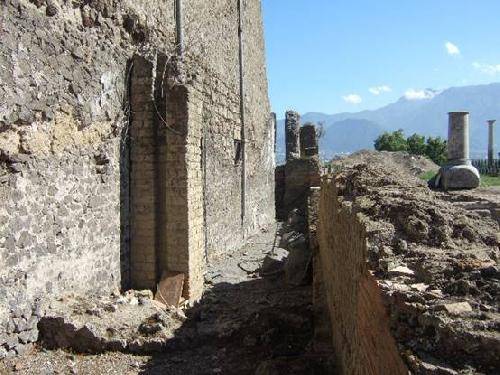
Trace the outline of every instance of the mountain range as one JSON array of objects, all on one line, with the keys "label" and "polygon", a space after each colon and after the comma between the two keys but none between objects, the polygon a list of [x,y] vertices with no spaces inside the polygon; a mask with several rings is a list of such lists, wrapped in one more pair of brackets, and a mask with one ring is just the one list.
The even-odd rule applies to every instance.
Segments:
[{"label": "mountain range", "polygon": [[[417,133],[426,136],[440,136],[447,139],[448,117],[447,113],[453,111],[467,111],[471,112],[470,136],[471,158],[482,158],[486,156],[488,137],[486,121],[492,119],[498,119],[499,123],[496,127],[496,140],[500,139],[500,83],[494,83],[486,85],[455,87],[440,91],[427,89],[422,99],[403,97],[396,102],[375,110],[370,110],[354,113],[340,113],[331,115],[317,112],[305,113],[301,118],[301,123],[312,122],[317,124],[322,122],[324,129],[324,135],[320,140],[320,151],[323,158],[330,158],[336,154],[353,152],[362,149],[373,149],[374,140],[383,132],[403,129],[407,136]],[[284,161],[284,120],[280,120],[278,124],[277,139],[277,155],[278,161]]]}]

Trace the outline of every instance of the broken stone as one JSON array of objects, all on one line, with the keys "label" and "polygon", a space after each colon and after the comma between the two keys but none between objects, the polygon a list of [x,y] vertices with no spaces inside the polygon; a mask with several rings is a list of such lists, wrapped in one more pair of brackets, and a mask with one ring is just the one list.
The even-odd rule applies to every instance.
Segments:
[{"label": "broken stone", "polygon": [[139,291],[135,291],[134,293],[137,298],[145,298],[150,299],[152,300],[154,298],[153,293],[151,290],[143,290]]},{"label": "broken stone", "polygon": [[270,274],[278,272],[282,270],[285,264],[286,259],[289,253],[284,249],[279,248],[275,248],[272,254],[268,254],[264,259],[260,272],[263,275]]},{"label": "broken stone", "polygon": [[438,309],[446,311],[448,314],[457,316],[465,314],[473,311],[472,307],[471,306],[468,302],[458,302],[460,303],[445,304],[438,306]]},{"label": "broken stone", "polygon": [[162,324],[155,322],[151,323],[147,322],[143,322],[139,327],[139,332],[146,335],[153,335],[161,331],[163,328]]},{"label": "broken stone", "polygon": [[0,360],[7,358],[8,353],[7,349],[6,349],[2,346],[0,346]]},{"label": "broken stone", "polygon": [[415,272],[405,266],[399,266],[389,270],[389,274],[390,274],[394,276],[414,276],[415,274]]},{"label": "broken stone", "polygon": [[290,247],[290,251],[286,262],[285,269],[286,279],[288,284],[297,286],[306,284],[310,281],[309,279],[312,261],[312,251],[307,245],[304,237],[303,241],[295,241],[293,246]]},{"label": "broken stone", "polygon": [[427,290],[429,286],[423,283],[416,283],[418,284],[414,284],[410,285],[411,288],[418,291],[423,292]]},{"label": "broken stone", "polygon": [[24,344],[30,343],[32,342],[36,342],[38,337],[38,330],[36,329],[32,330],[23,332],[18,335],[19,339],[20,342]]},{"label": "broken stone", "polygon": [[59,10],[57,5],[54,0],[46,0],[46,4],[47,4],[46,8],[46,12],[47,16],[51,17],[56,16]]},{"label": "broken stone", "polygon": [[99,308],[95,307],[94,308],[88,309],[86,310],[86,314],[93,316],[100,317],[102,317],[103,313],[103,310]]},{"label": "broken stone", "polygon": [[154,299],[169,306],[173,306],[178,307],[181,300],[184,286],[185,274],[177,272],[164,272],[162,275],[161,280],[157,288],[157,292]]},{"label": "broken stone", "polygon": [[107,304],[104,308],[105,311],[110,312],[116,312],[118,308],[117,305],[113,304]]}]

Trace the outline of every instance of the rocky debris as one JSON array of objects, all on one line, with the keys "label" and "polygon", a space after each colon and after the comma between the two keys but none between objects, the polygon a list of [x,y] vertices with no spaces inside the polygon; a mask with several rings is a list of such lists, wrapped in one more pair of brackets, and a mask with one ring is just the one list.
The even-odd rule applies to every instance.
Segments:
[{"label": "rocky debris", "polygon": [[[36,374],[59,370],[65,373],[83,373],[138,374],[142,373],[163,374],[253,374],[263,361],[272,361],[266,366],[271,369],[290,369],[291,373],[300,373],[300,369],[319,371],[309,373],[328,374],[328,357],[311,351],[312,327],[312,291],[310,286],[295,287],[287,284],[282,270],[265,276],[260,272],[249,274],[237,265],[244,260],[258,260],[262,271],[265,259],[285,260],[288,252],[279,247],[280,236],[270,231],[255,237],[241,250],[226,255],[207,265],[205,284],[206,291],[200,302],[190,308],[165,310],[165,306],[156,307],[149,291],[133,291],[104,298],[88,299],[70,296],[54,303],[48,315],[50,319],[42,337],[49,337],[53,342],[57,340],[87,340],[86,345],[95,345],[100,355],[87,354],[83,356],[60,350],[53,351],[41,349],[17,358],[11,358],[0,364],[0,374],[5,369],[9,372],[15,365],[20,366],[19,374]],[[103,345],[118,352],[102,352]],[[71,345],[71,352],[78,352],[75,345]],[[101,317],[94,315],[94,311],[100,311]],[[155,353],[151,356],[140,356],[146,353]],[[142,298],[146,298],[146,303],[141,303]]]},{"label": "rocky debris", "polygon": [[183,299],[182,294],[184,286],[184,283],[186,276],[184,273],[174,272],[164,272],[158,285],[155,297],[155,300],[167,306],[177,307],[181,304]]},{"label": "rocky debris", "polygon": [[347,167],[351,167],[360,164],[368,164],[381,166],[395,172],[403,173],[417,177],[431,171],[438,172],[439,166],[424,156],[412,155],[406,152],[394,152],[366,150],[361,150],[350,155],[337,158],[332,160],[331,164],[334,169],[339,170]]},{"label": "rocky debris", "polygon": [[500,225],[500,187],[491,187],[489,188],[479,188],[472,191],[450,192],[448,197],[449,201],[454,203],[455,206],[464,208],[466,210],[475,213],[479,216],[484,217],[490,217],[497,221]]},{"label": "rocky debris", "polygon": [[437,307],[445,311],[450,315],[459,316],[464,314],[473,312],[473,310],[471,306],[468,302],[460,302],[456,303],[446,304]]},{"label": "rocky debris", "polygon": [[182,325],[186,318],[182,310],[172,307],[168,307],[154,300],[151,291],[129,291],[122,295],[117,294],[106,297],[97,297],[67,296],[53,302],[39,323],[41,345],[50,349],[64,348],[74,350],[81,353],[99,353],[107,351],[114,351],[138,353],[145,353],[158,352],[164,349],[166,340],[170,339],[174,336],[174,331]]},{"label": "rocky debris", "polygon": [[[454,203],[469,200],[469,194],[433,192],[419,179],[408,175],[404,179],[396,170],[372,163],[370,165],[360,164],[343,170],[335,176],[342,205],[358,216],[366,228],[367,244],[366,257],[370,271],[377,280],[391,318],[391,330],[402,351],[410,368],[418,369],[417,374],[450,374],[468,370],[472,373],[481,372],[489,374],[497,373],[500,363],[500,323],[499,224],[490,217],[485,217]],[[437,358],[439,365],[431,365],[427,357]]]},{"label": "rocky debris", "polygon": [[[6,358],[21,354],[32,349],[33,344],[37,341],[39,332],[37,326],[39,319],[44,315],[44,308],[38,300],[31,306],[20,296],[15,296],[11,300],[8,309],[10,318],[6,322],[5,327],[0,326],[0,360]],[[4,286],[8,285],[3,283],[0,278],[0,284]]]},{"label": "rocky debris", "polygon": [[266,255],[260,269],[260,274],[263,276],[269,276],[283,271],[289,253],[287,250],[277,247],[276,246],[271,253]]},{"label": "rocky debris", "polygon": [[310,284],[312,280],[312,250],[309,245],[309,241],[307,233],[307,221],[305,216],[297,209],[293,209],[289,215],[287,221],[281,230],[281,236],[279,240],[279,247],[287,251],[288,255],[284,261],[285,278],[288,284],[296,286]]}]

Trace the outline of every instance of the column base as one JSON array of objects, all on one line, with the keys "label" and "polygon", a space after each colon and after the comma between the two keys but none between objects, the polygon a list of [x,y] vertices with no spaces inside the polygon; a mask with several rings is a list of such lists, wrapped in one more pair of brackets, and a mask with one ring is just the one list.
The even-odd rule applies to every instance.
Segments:
[{"label": "column base", "polygon": [[480,175],[478,170],[471,165],[455,165],[451,166],[446,166],[441,168],[435,180],[435,186],[442,188],[445,190],[460,189],[473,189],[479,187],[480,183]]}]

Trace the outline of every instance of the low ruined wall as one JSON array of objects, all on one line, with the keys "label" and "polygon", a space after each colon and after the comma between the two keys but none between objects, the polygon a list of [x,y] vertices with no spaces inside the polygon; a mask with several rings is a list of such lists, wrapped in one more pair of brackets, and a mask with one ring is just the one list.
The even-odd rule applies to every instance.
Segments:
[{"label": "low ruined wall", "polygon": [[323,288],[327,302],[333,340],[333,346],[336,350],[339,367],[343,374],[407,374],[408,372],[401,360],[396,344],[389,331],[389,320],[383,305],[375,279],[371,276],[366,261],[366,233],[362,220],[347,204],[343,205],[338,196],[338,191],[334,181],[327,181],[322,184],[320,204],[319,233],[321,274],[323,275]]},{"label": "low ruined wall", "polygon": [[468,198],[456,192],[452,194],[431,191],[423,181],[406,173],[379,166],[361,164],[346,168],[322,182],[319,219],[319,261],[323,284],[317,283],[315,294],[323,293],[328,305],[327,318],[331,324],[334,348],[340,370],[346,374],[407,374],[409,369],[414,374],[438,374],[468,371],[492,374],[498,369],[500,348],[500,334],[498,330],[498,261],[499,251],[497,222],[489,217],[465,210],[459,203]]},{"label": "low ruined wall", "polygon": [[310,187],[316,187],[320,185],[320,163],[317,157],[312,158],[294,159],[288,160],[285,166],[285,191],[283,199],[283,212],[287,215],[290,211],[292,209],[298,208],[301,213],[305,215],[307,208],[307,203]]}]

